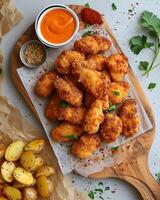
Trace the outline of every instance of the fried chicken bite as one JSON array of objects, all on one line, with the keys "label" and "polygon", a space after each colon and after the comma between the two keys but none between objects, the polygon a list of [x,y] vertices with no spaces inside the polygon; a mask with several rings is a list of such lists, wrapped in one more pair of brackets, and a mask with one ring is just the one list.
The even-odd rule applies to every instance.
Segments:
[{"label": "fried chicken bite", "polygon": [[121,54],[114,54],[107,58],[105,62],[110,76],[112,81],[117,82],[119,82],[123,80],[125,75],[126,73],[127,75],[128,69],[128,59],[125,55]]},{"label": "fried chicken bite", "polygon": [[76,156],[81,159],[90,157],[97,149],[100,145],[100,141],[101,142],[99,137],[95,134],[94,135],[90,135],[84,134],[86,135],[83,135],[76,141],[72,144],[71,152]]},{"label": "fried chicken bite", "polygon": [[88,92],[94,96],[96,98],[101,98],[106,95],[110,84],[110,79],[107,73],[103,72],[99,72],[93,69],[82,67],[76,62],[74,62],[72,66],[73,66],[72,73],[77,76],[78,76],[78,81],[82,83]]},{"label": "fried chicken bite", "polygon": [[85,60],[85,55],[82,53],[78,52],[74,50],[66,50],[62,52],[58,57],[56,61],[56,68],[55,68],[57,71],[58,72],[61,74],[66,75],[64,74],[69,74],[70,72],[72,62],[76,60],[78,61],[82,61]]},{"label": "fried chicken bite", "polygon": [[136,106],[136,100],[134,99],[129,99],[125,101],[120,109],[119,117],[121,118],[123,124],[123,128],[122,135],[126,136],[127,137],[134,135],[138,131],[139,127],[139,118]]},{"label": "fried chicken bite", "polygon": [[63,78],[57,77],[54,83],[54,85],[56,89],[58,94],[63,100],[67,102],[71,105],[76,106],[74,107],[79,107],[82,103],[83,94],[82,93],[70,80]]},{"label": "fried chicken bite", "polygon": [[84,36],[84,37],[80,39],[75,41],[74,46],[74,48],[78,51],[83,52],[85,54],[92,54],[92,55],[102,52],[109,50],[109,49],[111,46],[111,42],[106,38],[102,36],[97,35],[94,35],[90,36]]},{"label": "fried chicken bite", "polygon": [[97,99],[97,100],[94,101],[91,105],[89,109],[86,114],[84,124],[84,131],[88,133],[89,134],[93,134],[97,132],[98,132],[100,124],[103,122],[104,118],[103,109],[103,105],[102,101]]},{"label": "fried chicken bite", "polygon": [[104,121],[101,125],[100,132],[100,134],[102,138],[105,142],[110,143],[114,142],[122,132],[122,122],[121,120],[117,115],[108,113],[108,114],[105,115],[105,117]]},{"label": "fried chicken bite", "polygon": [[123,82],[117,83],[112,82],[110,88],[108,90],[108,94],[110,103],[115,104],[121,103],[125,100],[129,93],[129,83],[125,81],[121,81]]},{"label": "fried chicken bite", "polygon": [[82,127],[75,125],[74,125],[70,123],[63,123],[58,126],[59,127],[53,128],[53,130],[51,132],[52,139],[57,142],[63,143],[64,142],[69,142],[73,140],[78,138],[81,134],[82,136],[83,131]]},{"label": "fried chicken bite", "polygon": [[38,96],[45,97],[49,97],[51,95],[55,88],[54,86],[54,82],[56,78],[57,74],[53,71],[50,71],[46,73],[41,76],[37,83],[35,87],[35,91]]}]

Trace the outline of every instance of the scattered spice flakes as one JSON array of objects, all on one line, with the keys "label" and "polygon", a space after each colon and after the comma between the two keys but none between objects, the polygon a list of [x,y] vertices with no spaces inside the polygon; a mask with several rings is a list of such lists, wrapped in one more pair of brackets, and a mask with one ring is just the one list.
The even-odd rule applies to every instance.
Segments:
[{"label": "scattered spice flakes", "polygon": [[110,187],[105,187],[105,191],[109,191],[110,189]]},{"label": "scattered spice flakes", "polygon": [[136,15],[136,11],[135,11],[137,7],[139,4],[137,1],[135,4],[131,4],[129,9],[128,10],[128,19],[130,20],[132,16]]},{"label": "scattered spice flakes", "polygon": [[90,191],[88,194],[88,196],[92,199],[94,199],[95,196],[93,191]]},{"label": "scattered spice flakes", "polygon": [[101,186],[102,185],[103,187],[103,182],[99,182],[98,185]]}]

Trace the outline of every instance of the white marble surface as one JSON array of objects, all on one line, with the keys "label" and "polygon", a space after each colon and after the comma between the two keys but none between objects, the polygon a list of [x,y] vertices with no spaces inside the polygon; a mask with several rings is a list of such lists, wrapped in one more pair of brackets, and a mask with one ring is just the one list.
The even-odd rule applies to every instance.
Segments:
[{"label": "white marble surface", "polygon": [[[148,161],[149,163],[150,169],[153,175],[160,171],[160,156],[159,152],[160,140],[160,127],[159,118],[160,108],[159,104],[160,104],[159,98],[160,92],[160,81],[159,76],[160,68],[158,68],[154,71],[153,71],[148,79],[141,76],[141,75],[137,67],[138,63],[137,61],[144,60],[150,60],[151,56],[150,52],[144,51],[138,56],[134,55],[130,50],[128,45],[128,41],[133,35],[142,34],[141,30],[138,25],[138,21],[141,13],[144,10],[149,10],[155,13],[160,16],[159,10],[160,10],[160,0],[120,0],[122,1],[116,0],[72,0],[47,0],[43,1],[37,0],[12,0],[23,14],[24,18],[19,25],[15,27],[12,31],[5,36],[2,42],[2,48],[4,55],[4,66],[5,78],[3,90],[4,95],[8,97],[9,101],[20,109],[24,116],[34,123],[36,126],[40,127],[40,125],[24,102],[22,98],[19,94],[17,90],[14,86],[10,76],[10,55],[12,48],[14,44],[18,38],[24,31],[34,20],[38,12],[45,6],[49,4],[56,3],[63,3],[67,4],[71,3],[82,4],[89,2],[92,7],[98,10],[105,15],[106,18],[113,30],[123,50],[130,59],[130,63],[142,84],[143,88],[153,107],[156,119],[157,131],[156,137],[153,145],[150,152]],[[138,193],[129,185],[119,180],[115,179],[108,179],[103,181],[106,187],[110,187],[110,190],[105,193],[104,198],[106,200],[120,200],[124,199],[129,200],[140,200]],[[74,183],[76,185],[81,185],[81,190],[86,188],[88,190],[95,188],[97,188],[99,181],[95,181],[87,180],[81,177],[76,177],[75,175],[74,179],[76,179]],[[150,82],[156,82],[157,84],[156,88],[152,91],[148,91],[147,87]],[[135,15],[128,18],[128,9],[132,8],[132,3],[135,7]],[[111,5],[113,2],[116,4],[118,9],[116,11],[112,11]],[[101,198],[97,197],[94,199],[98,200]],[[138,1],[138,5],[136,4]]]}]

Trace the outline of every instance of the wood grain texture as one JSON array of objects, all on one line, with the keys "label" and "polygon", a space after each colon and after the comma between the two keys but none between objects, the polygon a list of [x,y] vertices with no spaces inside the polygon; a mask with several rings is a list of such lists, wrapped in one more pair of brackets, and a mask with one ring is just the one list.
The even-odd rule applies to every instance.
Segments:
[{"label": "wood grain texture", "polygon": [[[141,195],[143,200],[160,200],[160,184],[156,182],[150,172],[148,165],[148,154],[154,138],[155,134],[155,122],[152,110],[150,105],[140,85],[140,84],[131,68],[130,68],[128,74],[136,89],[138,93],[144,107],[153,125],[153,129],[148,132],[125,145],[120,148],[119,153],[123,155],[122,162],[118,164],[116,164],[112,167],[106,168],[102,171],[94,174],[90,176],[90,178],[97,179],[101,178],[114,177],[122,179],[128,182],[132,185],[139,191]],[[16,69],[22,66],[19,57],[19,51],[22,45],[27,41],[31,39],[37,39],[34,30],[34,24],[28,28],[16,43],[11,55],[11,73],[13,81],[17,88],[24,98],[26,102],[38,119],[37,113],[34,107],[17,74]],[[104,21],[103,27],[108,31],[112,39],[112,41],[116,48],[118,52],[122,53],[122,51],[118,44],[118,43],[106,21]],[[77,14],[80,18],[80,13],[83,7],[83,6],[72,5],[71,7]],[[80,29],[83,29],[85,27],[83,22],[80,20]]]}]

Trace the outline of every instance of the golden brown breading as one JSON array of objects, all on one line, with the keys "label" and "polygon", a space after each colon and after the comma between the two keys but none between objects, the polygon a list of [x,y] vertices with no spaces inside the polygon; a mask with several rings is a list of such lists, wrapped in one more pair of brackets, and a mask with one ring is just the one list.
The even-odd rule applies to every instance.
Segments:
[{"label": "golden brown breading", "polygon": [[70,104],[76,107],[79,107],[81,105],[83,96],[82,92],[77,88],[76,87],[72,82],[67,79],[63,79],[59,77],[57,77],[54,84],[55,87],[59,96],[64,100]]},{"label": "golden brown breading", "polygon": [[89,109],[86,114],[84,124],[84,128],[85,132],[87,132],[89,134],[93,134],[97,132],[98,132],[100,124],[102,123],[104,119],[103,108],[103,104],[101,100],[95,100],[91,105]]},{"label": "golden brown breading", "polygon": [[112,80],[112,81],[117,82],[119,82],[123,80],[125,75],[128,71],[128,59],[125,55],[121,54],[114,54],[116,55],[112,55],[106,59],[105,63],[106,63],[109,74]]},{"label": "golden brown breading", "polygon": [[111,114],[109,113],[105,115],[105,117],[104,121],[101,126],[100,131],[101,136],[104,141],[108,143],[114,142],[117,138],[122,132],[122,122],[120,118],[114,114]]},{"label": "golden brown breading", "polygon": [[109,100],[112,104],[116,104],[121,103],[125,100],[129,93],[129,83],[125,81],[119,83],[115,83],[113,82],[112,81],[111,86],[108,91]]},{"label": "golden brown breading", "polygon": [[92,135],[90,135],[84,134],[86,135],[82,135],[78,140],[73,143],[71,150],[73,154],[79,158],[81,158],[81,159],[90,157],[97,149],[100,145],[100,139],[96,134]]},{"label": "golden brown breading", "polygon": [[58,126],[59,127],[53,128],[53,130],[51,132],[52,139],[55,141],[60,142],[68,142],[78,138],[78,136],[82,135],[83,131],[82,127],[75,125],[74,125],[70,123],[63,123]]},{"label": "golden brown breading", "polygon": [[127,137],[134,135],[136,133],[137,133],[139,126],[139,119],[136,106],[136,100],[134,99],[129,99],[125,101],[120,109],[120,111],[119,115],[122,121],[123,125],[123,129],[122,134]]},{"label": "golden brown breading", "polygon": [[77,76],[78,76],[78,81],[82,83],[88,92],[92,94],[95,98],[101,98],[107,94],[108,88],[110,84],[110,79],[106,72],[99,72],[93,69],[87,68],[86,68],[79,66],[75,61],[72,66],[73,66],[73,68],[72,73]]},{"label": "golden brown breading", "polygon": [[80,39],[75,41],[74,46],[74,48],[78,51],[83,52],[85,54],[97,54],[97,53],[109,50],[109,49],[111,46],[111,42],[106,38],[101,36],[95,35],[91,36],[86,36]]},{"label": "golden brown breading", "polygon": [[36,85],[35,90],[36,94],[39,96],[43,97],[47,97],[51,95],[55,88],[54,86],[54,82],[56,78],[57,74],[53,71],[50,71],[46,73],[41,76]]},{"label": "golden brown breading", "polygon": [[[87,108],[91,106],[92,103],[96,100],[94,96],[93,96],[87,92],[85,94],[85,105]],[[103,110],[108,110],[109,106],[109,100],[108,95],[106,95],[100,99],[98,100],[101,100],[103,104]]]},{"label": "golden brown breading", "polygon": [[79,61],[81,61],[85,59],[85,55],[82,53],[72,50],[65,50],[67,51],[63,51],[58,57],[56,61],[56,68],[55,68],[59,73],[65,75],[63,74],[68,74],[70,71],[72,62],[76,60]]}]

